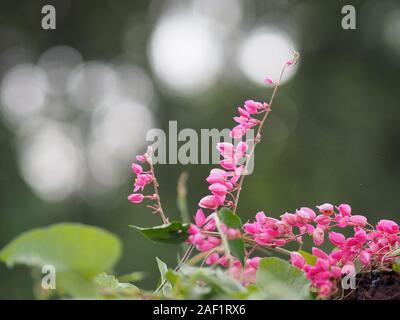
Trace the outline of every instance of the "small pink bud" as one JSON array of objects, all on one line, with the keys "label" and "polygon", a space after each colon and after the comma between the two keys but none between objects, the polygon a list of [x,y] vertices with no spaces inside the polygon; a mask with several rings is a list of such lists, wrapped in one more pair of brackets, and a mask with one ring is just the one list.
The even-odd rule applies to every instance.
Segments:
[{"label": "small pink bud", "polygon": [[133,163],[132,164],[132,170],[136,175],[137,173],[137,175],[142,173],[143,171],[142,167],[140,165]]},{"label": "small pink bud", "polygon": [[304,266],[306,262],[305,258],[302,255],[297,252],[291,252],[290,255],[292,265],[298,268],[303,269]]},{"label": "small pink bud", "polygon": [[321,214],[316,217],[315,222],[319,224],[320,225],[329,225],[331,221],[330,217],[324,214]]},{"label": "small pink bud", "polygon": [[365,226],[367,223],[367,218],[361,215],[353,215],[355,216],[351,216],[350,219],[351,224],[357,226]]},{"label": "small pink bud", "polygon": [[137,155],[136,158],[137,160],[143,163],[147,161],[147,157],[146,154],[142,154],[144,155]]},{"label": "small pink bud", "polygon": [[399,232],[399,225],[394,222],[390,220],[380,220],[377,225],[377,230],[391,234],[395,234]]},{"label": "small pink bud", "polygon": [[351,206],[347,204],[340,204],[337,208],[341,215],[342,214],[344,216],[350,216],[351,214],[351,210],[352,212]]},{"label": "small pink bud", "polygon": [[243,225],[243,229],[244,229],[246,233],[251,234],[253,235],[258,233],[259,231],[255,223],[247,223]]},{"label": "small pink bud", "polygon": [[247,130],[241,125],[237,125],[230,131],[229,135],[231,138],[238,139],[242,138],[246,133]]},{"label": "small pink bud", "polygon": [[213,265],[218,262],[219,258],[219,257],[218,253],[214,253],[216,252],[213,253],[207,257],[206,261],[204,262],[208,265]]},{"label": "small pink bud", "polygon": [[203,226],[206,220],[205,214],[204,213],[202,209],[198,209],[195,215],[195,221],[196,225],[200,227]]},{"label": "small pink bud", "polygon": [[219,206],[219,203],[215,196],[211,195],[203,197],[200,201],[199,204],[200,208],[215,209]]},{"label": "small pink bud", "polygon": [[241,154],[245,154],[248,148],[248,146],[246,142],[241,141],[236,147],[236,152]]},{"label": "small pink bud", "polygon": [[329,259],[329,256],[324,252],[320,249],[315,247],[312,248],[312,253],[313,255],[323,259]]},{"label": "small pink bud", "polygon": [[200,232],[199,228],[196,226],[192,224],[191,223],[188,229],[188,233],[192,235],[195,235]]},{"label": "small pink bud", "polygon": [[317,206],[317,207],[321,213],[328,215],[332,214],[334,212],[334,208],[332,204],[326,203],[324,204],[323,204],[319,206]]},{"label": "small pink bud", "polygon": [[251,114],[257,114],[259,106],[259,103],[258,103],[253,100],[246,100],[244,106],[247,111]]},{"label": "small pink bud", "polygon": [[233,157],[234,149],[234,148],[233,144],[225,142],[222,142],[217,144],[217,149],[219,152],[221,154],[225,156],[225,155],[229,157]]},{"label": "small pink bud", "polygon": [[364,250],[360,252],[360,260],[364,267],[368,265],[369,265],[371,258],[370,252],[369,254],[366,250]]},{"label": "small pink bud", "polygon": [[235,161],[234,161],[231,159],[224,159],[223,161],[222,159],[219,163],[221,167],[227,170],[235,170],[236,166]]},{"label": "small pink bud", "polygon": [[264,79],[264,83],[268,85],[275,85],[275,84],[272,78],[268,76]]},{"label": "small pink bud", "polygon": [[365,230],[360,228],[356,228],[355,234],[354,235],[354,239],[359,243],[363,244],[367,239],[367,235]]},{"label": "small pink bud", "polygon": [[141,203],[143,201],[144,197],[142,194],[135,193],[130,195],[129,194],[128,199],[129,201],[136,204],[137,203]]},{"label": "small pink bud", "polygon": [[346,240],[344,235],[340,233],[334,232],[330,232],[328,237],[332,244],[334,244],[336,246],[342,245]]},{"label": "small pink bud", "polygon": [[215,168],[217,169],[212,169],[210,172],[210,174],[206,180],[207,182],[211,184],[218,183],[225,183],[226,178],[225,174],[227,173],[224,170]]},{"label": "small pink bud", "polygon": [[215,195],[220,196],[224,196],[226,195],[228,191],[226,185],[224,184],[219,183],[215,183],[208,187],[208,189]]},{"label": "small pink bud", "polygon": [[257,222],[261,224],[264,224],[266,222],[266,218],[267,218],[264,212],[262,211],[258,211],[260,212],[257,212],[255,217]]},{"label": "small pink bud", "polygon": [[319,246],[319,245],[323,244],[324,240],[324,232],[321,228],[317,227],[314,231],[312,235],[313,240],[314,244]]}]

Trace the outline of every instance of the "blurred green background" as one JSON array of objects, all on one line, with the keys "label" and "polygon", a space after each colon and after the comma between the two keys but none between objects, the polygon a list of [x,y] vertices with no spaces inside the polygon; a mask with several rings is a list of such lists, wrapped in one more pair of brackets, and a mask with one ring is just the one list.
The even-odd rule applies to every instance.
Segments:
[{"label": "blurred green background", "polygon": [[[398,182],[400,176],[399,77],[400,65],[400,1],[296,1],[248,0],[132,1],[125,0],[91,1],[1,1],[0,20],[0,189],[0,248],[23,231],[64,221],[77,222],[99,226],[118,234],[124,243],[124,253],[115,274],[143,271],[148,275],[139,285],[147,289],[155,288],[158,276],[155,255],[172,265],[176,263],[179,246],[154,244],[129,228],[129,224],[148,226],[159,224],[159,219],[142,206],[129,204],[125,197],[131,192],[133,180],[130,164],[136,154],[144,150],[146,131],[152,128],[168,129],[168,120],[177,120],[180,128],[230,128],[237,107],[246,99],[267,99],[272,92],[261,83],[266,75],[276,77],[292,46],[301,53],[300,63],[285,78],[255,158],[255,173],[246,179],[239,210],[244,221],[261,209],[274,217],[301,206],[313,206],[326,202],[352,204],[354,212],[365,214],[374,223],[383,217],[399,221]],[[165,210],[171,218],[180,219],[176,203],[176,183],[181,172],[188,172],[188,202],[191,213],[195,211],[198,200],[207,193],[206,177],[212,165],[159,165],[156,169]],[[0,263],[0,298],[33,298],[30,271],[22,267],[10,270]],[[41,9],[47,3],[56,7],[56,30],[43,30]],[[356,9],[356,30],[343,30],[341,7],[351,3]]]}]

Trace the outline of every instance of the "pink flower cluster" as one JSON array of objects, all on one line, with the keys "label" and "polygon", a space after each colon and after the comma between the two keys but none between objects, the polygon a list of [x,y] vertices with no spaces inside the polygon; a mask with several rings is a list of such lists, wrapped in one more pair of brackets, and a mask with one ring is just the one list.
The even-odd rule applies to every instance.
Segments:
[{"label": "pink flower cluster", "polygon": [[[154,177],[151,171],[144,171],[142,165],[137,164],[133,162],[131,166],[133,172],[136,176],[134,184],[134,192],[128,196],[128,200],[133,203],[137,204],[142,202],[146,198],[153,200],[157,198],[155,194],[145,196],[141,193],[136,193],[139,191],[144,191],[145,186],[153,182]],[[136,156],[136,159],[143,164],[148,163],[149,159],[148,155],[146,152],[145,154]]]},{"label": "pink flower cluster", "polygon": [[[216,168],[211,170],[209,175],[206,180],[210,184],[208,189],[212,194],[202,198],[199,203],[200,208],[215,210],[222,206],[233,207],[235,203],[231,200],[226,200],[227,194],[231,194],[238,188],[237,183],[246,167],[242,163],[246,161],[249,147],[248,141],[240,141],[236,146],[228,142],[217,143],[217,149],[222,157],[220,164],[221,168]],[[260,120],[252,116],[267,112],[270,110],[267,103],[263,103],[252,100],[246,100],[243,106],[238,108],[239,116],[234,117],[234,121],[238,124],[230,131],[230,136],[234,139],[242,139],[248,130],[260,124]]]},{"label": "pink flower cluster", "polygon": [[[368,223],[367,219],[361,215],[352,215],[352,208],[347,204],[342,204],[336,207],[330,204],[324,204],[317,207],[319,211],[318,216],[312,209],[305,207],[299,209],[294,213],[286,213],[282,215],[280,220],[264,216],[263,212],[257,213],[255,222],[244,224],[243,229],[259,246],[278,247],[292,241],[303,243],[303,236],[310,236],[317,247],[324,243],[327,232],[329,241],[335,246],[329,255],[316,247],[312,248],[312,253],[316,258],[315,266],[307,264],[305,258],[296,252],[291,252],[291,261],[293,265],[302,269],[322,297],[328,297],[336,290],[337,280],[342,276],[342,268],[347,265],[355,268],[354,263],[358,259],[364,268],[368,268],[374,263],[386,264],[390,265],[394,261],[394,257],[389,254],[400,245],[399,227],[395,222],[388,220],[382,220],[374,227]],[[340,228],[353,227],[353,236],[346,238],[342,233],[331,231],[335,227]]]},{"label": "pink flower cluster", "polygon": [[[290,252],[291,263],[305,272],[313,287],[317,289],[320,297],[330,297],[337,289],[337,284],[342,275],[342,271],[345,266],[355,267],[355,261],[359,261],[364,268],[368,268],[376,264],[385,264],[389,266],[394,262],[393,249],[400,246],[399,226],[395,222],[388,220],[381,220],[375,227],[369,224],[366,218],[361,215],[352,215],[352,208],[347,204],[342,204],[336,207],[330,204],[324,204],[318,207],[318,214],[310,208],[304,206],[293,213],[285,213],[278,219],[266,216],[263,212],[258,212],[255,217],[255,221],[243,225],[243,239],[247,242],[262,247],[274,249],[281,247],[290,242],[295,241],[302,244],[305,236],[311,237],[315,245],[311,250],[316,262],[310,265],[299,252]],[[190,229],[191,235],[189,241],[195,244],[200,251],[210,251],[205,261],[208,265],[218,264],[224,267],[229,267],[229,272],[245,284],[251,283],[255,278],[255,274],[260,257],[252,257],[247,259],[244,269],[235,257],[232,265],[229,265],[227,257],[218,253],[216,247],[220,244],[218,237],[207,236],[208,231],[215,230],[215,222],[211,214],[208,225],[204,214],[200,209],[196,214],[196,225],[192,225]],[[333,228],[344,228],[349,227],[353,229],[353,235],[349,238],[338,232],[332,231]],[[317,247],[324,243],[326,235],[333,247],[329,254]],[[238,229],[236,236],[241,236]]]}]

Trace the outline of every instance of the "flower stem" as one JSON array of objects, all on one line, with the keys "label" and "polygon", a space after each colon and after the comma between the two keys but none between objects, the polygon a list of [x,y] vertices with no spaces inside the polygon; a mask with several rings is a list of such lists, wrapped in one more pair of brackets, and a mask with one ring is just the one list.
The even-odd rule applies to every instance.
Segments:
[{"label": "flower stem", "polygon": [[154,167],[152,161],[152,150],[150,147],[148,151],[148,155],[149,157],[148,162],[150,166],[150,171],[153,178],[153,182],[152,180],[155,196],[156,194],[157,210],[157,211],[162,219],[162,220],[164,224],[168,224],[169,223],[169,219],[168,218],[165,214],[162,208],[161,202],[158,190],[159,185],[156,178],[155,173]]},{"label": "flower stem", "polygon": [[250,151],[249,156],[246,161],[245,168],[241,177],[238,184],[238,189],[236,195],[235,201],[234,202],[233,213],[236,214],[236,212],[238,204],[241,191],[244,181],[245,176],[251,159],[254,155],[256,145],[259,143],[258,138],[261,132],[265,122],[267,118],[271,111],[271,107],[272,105],[277,92],[285,70],[288,64],[286,63],[282,69],[280,75],[279,81],[275,84],[274,89],[268,104],[268,107],[260,123],[256,134],[256,138],[252,147]]}]

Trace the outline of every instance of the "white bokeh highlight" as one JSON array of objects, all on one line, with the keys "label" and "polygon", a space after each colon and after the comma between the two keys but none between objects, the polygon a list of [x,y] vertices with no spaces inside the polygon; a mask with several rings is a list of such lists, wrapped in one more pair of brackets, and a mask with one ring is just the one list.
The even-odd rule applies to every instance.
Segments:
[{"label": "white bokeh highlight", "polygon": [[[251,32],[243,40],[239,47],[237,60],[241,70],[246,77],[253,82],[261,86],[264,85],[263,80],[268,76],[272,77],[276,82],[279,78],[282,68],[292,55],[292,51],[296,46],[293,39],[286,33],[280,30],[264,26],[256,29]],[[293,77],[297,69],[297,66],[292,66],[285,71],[281,83],[284,83]]]},{"label": "white bokeh highlight", "polygon": [[158,22],[151,36],[149,47],[149,53],[151,65],[155,74],[168,89],[172,90],[175,94],[188,95],[202,92],[211,86],[215,81],[221,68],[221,64],[222,54],[218,37],[210,29],[206,21],[197,15],[194,15],[189,11],[182,10],[177,12],[165,14]]},{"label": "white bokeh highlight", "polygon": [[1,87],[1,110],[5,119],[11,124],[16,126],[26,119],[40,113],[45,106],[46,94],[48,83],[45,73],[39,68],[31,64],[20,64],[9,70],[3,79]]}]

